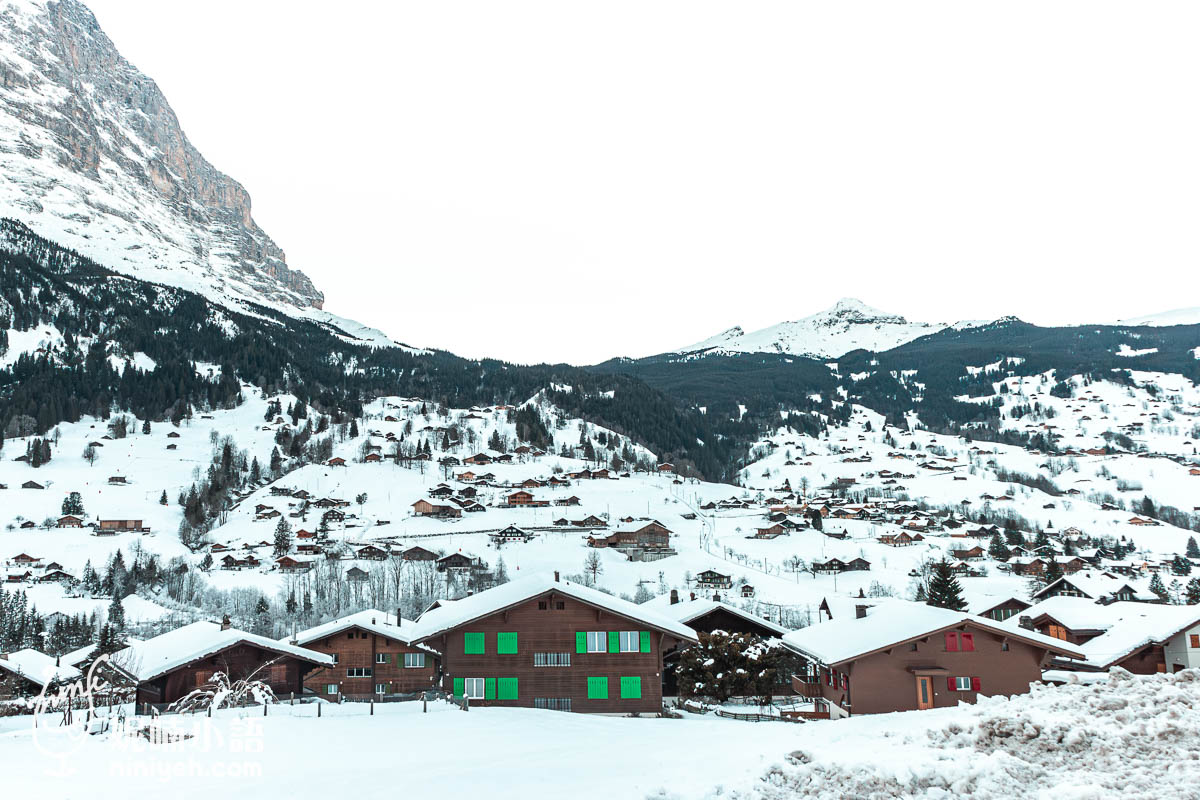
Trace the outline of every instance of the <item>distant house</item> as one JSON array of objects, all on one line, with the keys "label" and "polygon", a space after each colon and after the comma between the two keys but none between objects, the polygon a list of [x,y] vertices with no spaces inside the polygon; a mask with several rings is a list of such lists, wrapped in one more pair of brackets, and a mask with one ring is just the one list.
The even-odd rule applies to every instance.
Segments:
[{"label": "distant house", "polygon": [[528,542],[535,536],[515,526],[511,525],[501,530],[489,534],[489,539],[494,543]]},{"label": "distant house", "polygon": [[346,581],[354,583],[361,583],[367,581],[369,577],[369,573],[357,566],[353,566],[348,569],[346,573]]},{"label": "distant house", "polygon": [[28,648],[3,655],[0,659],[0,700],[8,700],[17,697],[33,697],[45,691],[48,695],[54,688],[80,680],[83,676],[77,668],[60,663],[60,660],[33,649]]},{"label": "distant house", "polygon": [[326,465],[332,467],[345,467],[346,463],[345,459],[341,457],[336,457],[329,459],[326,463]]},{"label": "distant house", "polygon": [[704,570],[697,574],[695,578],[695,584],[697,588],[722,589],[727,589],[732,587],[732,580],[730,576],[711,570]]},{"label": "distant house", "polygon": [[374,560],[378,561],[385,560],[388,556],[388,551],[374,545],[367,545],[360,548],[356,553],[357,558],[365,560]]},{"label": "distant house", "polygon": [[301,573],[308,572],[312,566],[312,562],[307,560],[299,560],[288,556],[284,556],[275,560],[276,565],[280,572],[285,573]]},{"label": "distant house", "polygon": [[150,530],[143,525],[143,521],[139,519],[108,519],[99,521],[97,532],[98,535],[110,534],[110,535],[122,532],[145,532]]},{"label": "distant house", "polygon": [[123,476],[116,475],[108,477],[108,485],[123,485],[127,484],[127,479]]},{"label": "distant house", "polygon": [[31,480],[22,483],[22,488],[25,489],[44,490],[45,486],[41,484]]},{"label": "distant house", "polygon": [[413,513],[417,516],[426,516],[442,518],[456,518],[462,515],[462,510],[454,506],[448,505],[435,505],[426,500],[422,499],[412,504]]},{"label": "distant house", "polygon": [[440,557],[434,552],[419,546],[414,546],[403,551],[401,554],[402,559],[409,561],[436,561]]},{"label": "distant house", "polygon": [[82,518],[72,515],[65,515],[57,519],[56,527],[61,528],[81,528],[83,524]]},{"label": "distant house", "polygon": [[453,553],[437,560],[436,564],[438,572],[466,572],[475,569],[479,566],[479,562],[472,558],[461,553]]}]

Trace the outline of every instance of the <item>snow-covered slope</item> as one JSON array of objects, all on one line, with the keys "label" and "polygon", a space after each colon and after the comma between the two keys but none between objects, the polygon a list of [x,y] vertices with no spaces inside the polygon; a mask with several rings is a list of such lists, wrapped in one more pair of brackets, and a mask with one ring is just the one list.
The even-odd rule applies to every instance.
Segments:
[{"label": "snow-covered slope", "polygon": [[785,322],[749,333],[737,326],[698,343],[679,349],[680,353],[702,353],[709,354],[769,352],[823,358],[837,357],[857,349],[883,351],[946,328],[947,324],[911,322],[901,316],[884,312],[866,305],[855,299],[847,298],[838,301],[832,308],[802,319]]},{"label": "snow-covered slope", "polygon": [[0,215],[22,220],[39,234],[78,251],[110,269],[158,283],[191,289],[225,305],[240,300],[270,305],[295,313],[299,309],[319,310],[324,298],[305,275],[287,267],[283,251],[252,221],[249,194],[237,182],[215,169],[190,143],[157,85],[122,58],[88,9],[76,0],[0,0]]},{"label": "snow-covered slope", "polygon": [[1191,307],[1172,310],[1155,314],[1119,320],[1116,324],[1136,326],[1163,326],[1200,324],[1200,307]]}]

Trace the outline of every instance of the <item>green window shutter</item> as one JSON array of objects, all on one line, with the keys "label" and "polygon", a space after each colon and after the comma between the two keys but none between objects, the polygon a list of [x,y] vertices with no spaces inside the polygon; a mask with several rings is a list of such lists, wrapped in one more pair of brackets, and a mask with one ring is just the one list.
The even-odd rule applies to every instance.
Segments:
[{"label": "green window shutter", "polygon": [[498,699],[503,700],[518,700],[518,678],[512,677],[510,678],[499,678],[498,685],[499,683]]},{"label": "green window shutter", "polygon": [[497,635],[497,654],[517,654],[518,650],[518,632],[499,632]]},{"label": "green window shutter", "polygon": [[649,631],[640,631],[640,652],[645,653],[651,653],[651,637]]},{"label": "green window shutter", "polygon": [[581,631],[576,633],[576,654],[583,654],[587,652],[587,636],[586,632]]},{"label": "green window shutter", "polygon": [[587,695],[588,699],[608,699],[608,677],[588,677],[587,682]]},{"label": "green window shutter", "polygon": [[619,632],[611,631],[608,634],[608,653],[619,653],[620,649]]},{"label": "green window shutter", "polygon": [[641,699],[641,678],[636,676],[630,677],[620,677],[620,696],[624,699]]},{"label": "green window shutter", "polygon": [[456,697],[462,697],[465,693],[464,682],[464,678],[453,678],[453,695]]},{"label": "green window shutter", "polygon": [[496,699],[496,678],[485,678],[485,685],[484,700],[492,700]]},{"label": "green window shutter", "polygon": [[485,634],[481,632],[468,632],[464,634],[464,650],[465,654],[476,654],[481,655],[485,654]]}]

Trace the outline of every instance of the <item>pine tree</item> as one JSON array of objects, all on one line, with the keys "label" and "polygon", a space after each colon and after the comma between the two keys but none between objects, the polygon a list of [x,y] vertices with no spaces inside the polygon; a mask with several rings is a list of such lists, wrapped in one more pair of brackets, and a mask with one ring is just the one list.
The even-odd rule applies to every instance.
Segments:
[{"label": "pine tree", "polygon": [[295,595],[294,590],[289,593],[285,606],[286,611],[289,615],[293,615],[298,611],[298,606]]},{"label": "pine tree", "polygon": [[962,589],[948,562],[943,560],[934,564],[927,591],[929,605],[956,611],[963,611],[966,607],[966,603],[962,596]]},{"label": "pine tree", "polygon": [[281,516],[275,529],[273,550],[276,558],[282,557],[290,551],[292,543],[291,528],[285,517]]},{"label": "pine tree", "polygon": [[108,608],[108,623],[115,631],[123,630],[125,626],[125,614],[121,599],[118,593],[114,591],[113,597]]},{"label": "pine tree", "polygon": [[160,497],[159,501],[160,505],[164,505],[164,506],[168,505],[168,501],[167,494],[164,488]]},{"label": "pine tree", "polygon": [[991,558],[1000,561],[1007,561],[1011,554],[1001,538],[999,533],[993,534],[988,549],[988,553]]},{"label": "pine tree", "polygon": [[1062,578],[1064,574],[1061,566],[1056,558],[1051,557],[1043,577],[1046,585],[1049,585]]},{"label": "pine tree", "polygon": [[1185,591],[1186,602],[1190,605],[1200,604],[1200,578],[1192,578],[1187,585]]},{"label": "pine tree", "polygon": [[357,438],[359,435],[359,430],[356,419],[352,419],[350,424],[349,435],[350,438]]},{"label": "pine tree", "polygon": [[151,434],[151,424],[148,418],[143,422],[141,433],[144,434]]},{"label": "pine tree", "polygon": [[1200,545],[1197,544],[1197,540],[1194,536],[1190,536],[1187,543],[1186,550],[1186,556],[1189,558],[1195,558],[1200,559]]},{"label": "pine tree", "polygon": [[1149,583],[1149,590],[1161,599],[1165,601],[1168,597],[1168,593],[1160,575],[1156,572]]},{"label": "pine tree", "polygon": [[213,563],[213,559],[211,553],[206,553],[200,563],[201,569],[206,571],[212,568]]},{"label": "pine tree", "polygon": [[261,615],[269,612],[269,606],[268,602],[264,596],[260,596],[255,607],[255,613]]},{"label": "pine tree", "polygon": [[80,493],[74,490],[64,499],[61,507],[63,515],[83,516],[85,513]]}]

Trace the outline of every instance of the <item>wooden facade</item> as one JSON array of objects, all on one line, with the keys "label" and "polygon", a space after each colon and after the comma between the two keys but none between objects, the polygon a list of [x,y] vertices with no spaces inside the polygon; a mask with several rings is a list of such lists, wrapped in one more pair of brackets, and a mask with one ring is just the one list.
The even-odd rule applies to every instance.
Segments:
[{"label": "wooden facade", "polygon": [[425,641],[443,654],[442,688],[460,697],[466,693],[472,705],[530,707],[579,712],[618,714],[660,712],[662,707],[663,652],[681,642],[679,637],[551,589],[504,609],[456,626]]},{"label": "wooden facade", "polygon": [[412,646],[399,640],[356,626],[313,641],[298,641],[299,645],[318,652],[337,656],[336,666],[317,668],[304,679],[305,689],[328,700],[347,699],[365,699],[371,696],[413,693],[435,688],[438,668],[438,656],[428,650]]},{"label": "wooden facade", "polygon": [[[138,684],[136,692],[136,703],[169,704],[208,684],[216,672],[223,672],[233,680],[246,678],[259,671],[256,678],[268,684],[278,697],[302,694],[304,675],[316,665],[289,655],[282,655],[246,642],[242,642]],[[264,664],[274,661],[271,665],[260,670]]]}]

